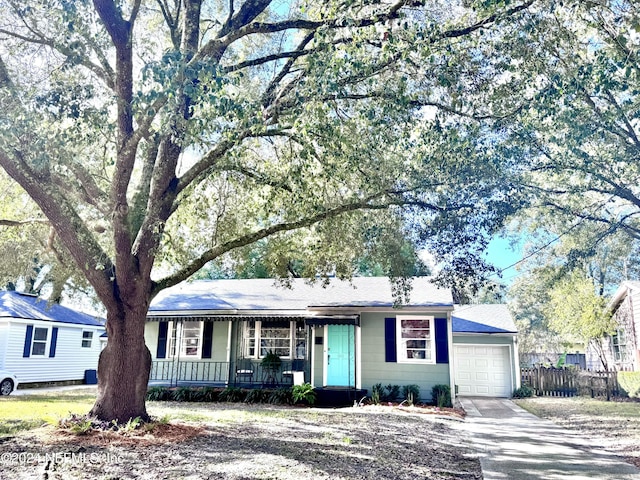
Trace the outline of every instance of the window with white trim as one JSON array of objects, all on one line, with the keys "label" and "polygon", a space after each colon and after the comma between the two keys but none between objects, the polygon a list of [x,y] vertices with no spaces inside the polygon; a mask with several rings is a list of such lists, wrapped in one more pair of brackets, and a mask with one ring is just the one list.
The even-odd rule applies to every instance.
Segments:
[{"label": "window with white trim", "polygon": [[306,355],[306,331],[303,320],[299,321],[278,320],[272,321],[258,321],[253,320],[244,322],[244,347],[243,349],[245,358],[262,358],[270,351],[283,358],[288,358],[303,359]]},{"label": "window with white trim", "polygon": [[189,321],[183,322],[171,321],[168,327],[168,342],[167,357],[192,357],[199,358],[201,354],[202,342],[202,335],[203,322],[197,321]]},{"label": "window with white trim", "polygon": [[33,330],[32,344],[31,349],[31,356],[45,356],[48,338],[49,328],[35,327]]},{"label": "window with white trim", "polygon": [[432,316],[399,316],[396,318],[397,324],[397,361],[401,363],[435,363],[434,319]]},{"label": "window with white trim", "polygon": [[81,346],[84,348],[91,348],[93,336],[93,332],[91,331],[83,331],[82,334],[82,341]]},{"label": "window with white trim", "polygon": [[616,334],[612,336],[611,347],[612,345],[612,351],[615,362],[627,362],[627,344],[625,332],[623,329],[617,329]]}]

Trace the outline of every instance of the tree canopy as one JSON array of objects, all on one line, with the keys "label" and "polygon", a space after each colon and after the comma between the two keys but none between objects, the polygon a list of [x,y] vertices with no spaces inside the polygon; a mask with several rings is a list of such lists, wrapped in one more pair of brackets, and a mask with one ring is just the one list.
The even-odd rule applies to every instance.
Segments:
[{"label": "tree canopy", "polygon": [[304,252],[304,276],[353,274],[353,258],[393,250],[400,237],[415,245],[427,245],[455,271],[483,273],[478,254],[504,217],[519,205],[519,190],[511,180],[515,157],[502,149],[492,124],[532,95],[508,79],[512,63],[505,48],[517,39],[532,1],[515,2],[323,1],[79,0],[8,0],[0,4],[0,165],[35,202],[61,245],[106,308],[109,343],[101,355],[99,395],[91,413],[111,421],[146,416],[144,401],[151,358],[143,337],[146,311],[157,292],[191,277],[209,263],[268,238],[277,253],[274,271],[286,276],[292,253]]}]

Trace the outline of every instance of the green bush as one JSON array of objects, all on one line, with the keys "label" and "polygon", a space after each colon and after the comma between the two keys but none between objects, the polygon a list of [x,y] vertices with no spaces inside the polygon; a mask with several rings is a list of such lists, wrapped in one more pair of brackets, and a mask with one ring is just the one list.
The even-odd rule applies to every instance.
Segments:
[{"label": "green bush", "polygon": [[268,399],[268,403],[273,404],[282,405],[291,404],[293,399],[292,398],[292,392],[291,388],[278,388],[273,390],[270,395]]},{"label": "green bush", "polygon": [[413,405],[420,401],[420,390],[419,386],[415,384],[410,385],[406,385],[402,387],[402,396],[409,405]]},{"label": "green bush", "polygon": [[381,401],[386,402],[392,402],[397,400],[400,395],[400,386],[398,385],[392,385],[390,384],[385,387],[385,394],[382,396]]},{"label": "green bush", "polygon": [[171,392],[169,388],[165,387],[150,387],[147,392],[146,399],[150,401],[167,401],[171,399]]},{"label": "green bush", "polygon": [[379,405],[381,402],[384,395],[384,388],[383,388],[381,383],[377,383],[372,386],[371,400],[374,405]]},{"label": "green bush", "polygon": [[534,395],[534,389],[528,385],[527,384],[523,384],[522,386],[515,390],[514,390],[513,394],[513,398],[526,398],[533,397]]},{"label": "green bush", "polygon": [[451,392],[450,386],[445,384],[441,384],[432,386],[432,400],[435,405],[439,407],[452,407]]},{"label": "green bush", "polygon": [[291,388],[291,392],[293,403],[297,403],[301,402],[310,405],[314,405],[316,398],[316,393],[313,386],[308,383],[304,383],[300,385],[295,385]]},{"label": "green bush", "polygon": [[211,387],[204,387],[202,390],[202,397],[201,401],[206,402],[217,402],[221,391],[219,388]]},{"label": "green bush", "polygon": [[219,402],[226,402],[233,403],[242,402],[246,399],[247,393],[241,389],[237,387],[228,387],[219,393]]},{"label": "green bush", "polygon": [[271,392],[267,390],[261,389],[252,389],[248,391],[248,392],[244,400],[245,403],[249,403],[253,404],[258,403],[267,403]]},{"label": "green bush", "polygon": [[640,398],[640,372],[626,372],[622,371],[617,373],[617,377],[619,386],[623,390],[626,395],[632,398]]},{"label": "green bush", "polygon": [[192,389],[189,387],[179,387],[171,392],[171,400],[182,402],[187,402],[191,401],[192,396]]}]

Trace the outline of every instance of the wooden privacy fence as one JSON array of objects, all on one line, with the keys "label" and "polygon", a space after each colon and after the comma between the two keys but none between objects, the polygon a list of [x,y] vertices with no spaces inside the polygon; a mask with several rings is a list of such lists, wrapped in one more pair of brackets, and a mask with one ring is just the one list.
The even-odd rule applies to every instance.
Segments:
[{"label": "wooden privacy fence", "polygon": [[616,371],[594,371],[571,368],[535,367],[521,369],[521,382],[531,387],[538,396],[549,396],[570,397],[579,395],[595,397],[606,397],[608,401],[612,396],[618,396],[620,392]]}]

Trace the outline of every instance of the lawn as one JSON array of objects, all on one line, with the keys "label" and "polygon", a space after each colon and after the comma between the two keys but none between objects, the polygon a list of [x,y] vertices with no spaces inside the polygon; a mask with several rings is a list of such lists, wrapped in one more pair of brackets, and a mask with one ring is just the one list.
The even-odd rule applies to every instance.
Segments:
[{"label": "lawn", "polygon": [[517,404],[537,416],[548,419],[566,428],[580,432],[593,441],[594,446],[605,448],[623,456],[630,462],[640,467],[640,402],[622,401],[605,401],[582,397],[563,398],[559,397],[538,397],[527,399],[515,400]]},{"label": "lawn", "polygon": [[142,428],[136,431],[94,432],[87,435],[74,435],[51,426],[30,428],[45,421],[67,416],[69,412],[86,413],[92,405],[94,392],[73,391],[62,394],[3,398],[0,404],[0,428],[12,430],[0,440],[2,447],[0,478],[25,479],[42,477],[72,479],[98,478],[199,479],[276,479],[280,480],[377,478],[382,479],[482,479],[478,456],[469,448],[470,440],[449,426],[460,419],[437,417],[409,409],[403,410],[396,407],[357,407],[341,409],[300,408],[284,406],[212,403],[147,402],[149,414],[160,420],[152,429]]},{"label": "lawn", "polygon": [[23,395],[19,396],[15,395],[0,397],[0,437],[10,435],[46,424],[56,424],[58,420],[67,416],[71,413],[85,413],[90,410],[95,400],[95,389],[79,389],[75,390],[54,393]]}]

